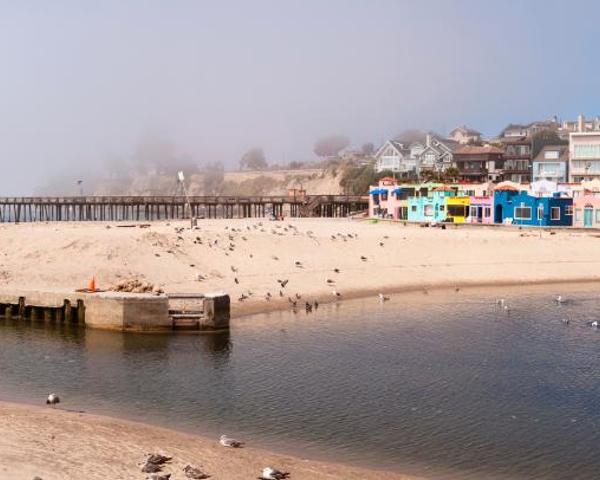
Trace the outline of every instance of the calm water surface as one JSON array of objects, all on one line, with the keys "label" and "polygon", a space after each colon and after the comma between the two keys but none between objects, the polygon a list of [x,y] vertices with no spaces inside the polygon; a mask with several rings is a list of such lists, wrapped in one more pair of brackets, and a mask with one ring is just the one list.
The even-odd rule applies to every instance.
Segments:
[{"label": "calm water surface", "polygon": [[[322,307],[312,315],[280,313],[250,317],[236,321],[229,335],[132,335],[0,321],[0,399],[42,403],[48,391],[60,392],[64,407],[121,416],[207,435],[229,434],[242,436],[252,444],[303,455],[441,478],[598,479],[600,474],[600,332],[587,324],[600,316],[600,287],[534,288],[522,291],[462,291],[458,293],[399,296],[382,305],[371,299]],[[508,314],[494,304],[499,294],[506,297],[511,310]],[[558,289],[571,301],[559,306],[551,298]]]}]

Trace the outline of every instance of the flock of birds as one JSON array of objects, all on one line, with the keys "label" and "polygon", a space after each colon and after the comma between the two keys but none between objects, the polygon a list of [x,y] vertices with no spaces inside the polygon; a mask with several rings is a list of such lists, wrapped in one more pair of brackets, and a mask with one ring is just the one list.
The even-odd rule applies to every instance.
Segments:
[{"label": "flock of birds", "polygon": [[[171,462],[172,458],[158,453],[148,454],[143,462],[139,464],[141,467],[141,472],[147,474],[149,480],[169,480],[173,473],[163,473],[163,468]],[[278,469],[271,466],[263,467],[259,480],[282,480],[290,478],[290,473]],[[186,478],[193,480],[201,480],[210,478],[212,476],[197,467],[188,464],[182,469]],[[243,448],[245,444],[244,442],[226,435],[222,435],[219,439],[219,444],[224,447],[229,448]],[[60,399],[58,395],[54,393],[50,393],[47,397],[46,404],[54,408],[60,403]],[[35,477],[40,480],[39,477]]]},{"label": "flock of birds", "polygon": [[[496,305],[500,307],[504,311],[508,314],[512,311],[507,302],[504,298],[496,299]],[[571,303],[571,300],[565,298],[561,295],[556,295],[553,299],[554,303],[558,305],[565,305]],[[587,323],[591,327],[597,329],[600,327],[598,320],[595,320]],[[562,318],[560,322],[568,326],[570,323],[570,318]]]}]

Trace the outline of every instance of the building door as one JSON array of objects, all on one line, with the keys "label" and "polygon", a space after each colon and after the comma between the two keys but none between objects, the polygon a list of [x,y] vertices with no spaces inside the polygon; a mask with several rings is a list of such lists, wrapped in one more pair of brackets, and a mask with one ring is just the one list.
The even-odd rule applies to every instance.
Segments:
[{"label": "building door", "polygon": [[497,204],[499,205],[496,205],[495,210],[494,222],[497,223],[502,223],[503,221],[503,208],[501,204]]},{"label": "building door", "polygon": [[593,217],[593,207],[588,205],[584,209],[584,227],[588,228],[592,227]]}]

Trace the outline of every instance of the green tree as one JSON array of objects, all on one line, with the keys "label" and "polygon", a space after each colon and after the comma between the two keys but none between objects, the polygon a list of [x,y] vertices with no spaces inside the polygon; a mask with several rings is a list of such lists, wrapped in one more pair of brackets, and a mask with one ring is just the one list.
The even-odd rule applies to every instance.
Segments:
[{"label": "green tree", "polygon": [[256,147],[249,150],[244,154],[240,160],[240,168],[242,169],[246,168],[252,170],[265,170],[268,166],[263,150],[258,147]]}]

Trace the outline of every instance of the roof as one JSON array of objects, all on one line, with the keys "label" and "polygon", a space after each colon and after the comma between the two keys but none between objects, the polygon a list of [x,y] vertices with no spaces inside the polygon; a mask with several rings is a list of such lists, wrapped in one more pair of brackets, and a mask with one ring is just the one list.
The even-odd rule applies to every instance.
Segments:
[{"label": "roof", "polygon": [[526,136],[520,136],[518,137],[502,137],[497,140],[501,142],[501,143],[506,144],[531,144],[531,138]]},{"label": "roof", "polygon": [[[568,161],[568,145],[545,145],[542,149],[532,161],[539,162],[543,162],[547,161],[548,162],[560,160],[559,161]],[[559,155],[558,159],[549,159],[545,158],[545,152],[552,151],[557,151],[558,149]]]},{"label": "roof", "polygon": [[466,135],[481,136],[481,132],[466,126],[467,125],[463,125],[453,129],[448,135],[452,135],[454,132],[459,131]]},{"label": "roof", "polygon": [[488,145],[483,146],[473,145],[464,145],[455,150],[455,155],[474,155],[497,154],[503,154],[502,150],[496,147]]},{"label": "roof", "polygon": [[456,191],[451,187],[446,185],[442,185],[433,189],[434,192],[444,192],[444,191],[448,192],[452,192]]}]

